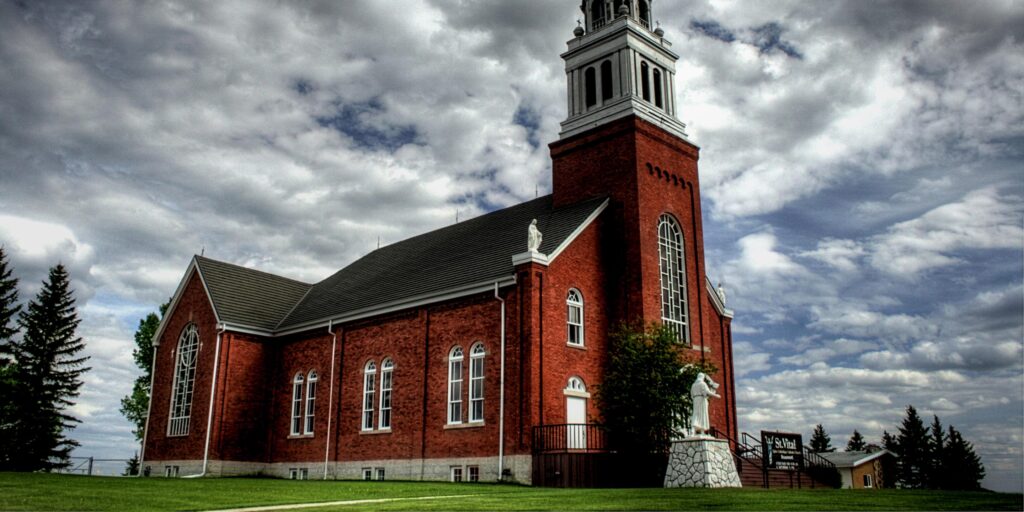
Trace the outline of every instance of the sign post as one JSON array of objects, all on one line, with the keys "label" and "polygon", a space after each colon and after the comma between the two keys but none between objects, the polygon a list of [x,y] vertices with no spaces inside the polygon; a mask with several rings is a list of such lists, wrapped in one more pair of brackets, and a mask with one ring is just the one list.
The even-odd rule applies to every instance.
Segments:
[{"label": "sign post", "polygon": [[765,431],[761,431],[761,445],[765,488],[768,487],[768,470],[771,469],[797,472],[798,479],[804,465],[802,439],[802,434]]}]

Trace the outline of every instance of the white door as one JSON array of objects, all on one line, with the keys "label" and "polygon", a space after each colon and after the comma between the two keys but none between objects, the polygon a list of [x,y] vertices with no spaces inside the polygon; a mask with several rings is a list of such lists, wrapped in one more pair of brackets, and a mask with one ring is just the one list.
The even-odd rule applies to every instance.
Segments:
[{"label": "white door", "polygon": [[567,449],[584,449],[587,447],[586,436],[586,398],[574,397],[566,397]]}]

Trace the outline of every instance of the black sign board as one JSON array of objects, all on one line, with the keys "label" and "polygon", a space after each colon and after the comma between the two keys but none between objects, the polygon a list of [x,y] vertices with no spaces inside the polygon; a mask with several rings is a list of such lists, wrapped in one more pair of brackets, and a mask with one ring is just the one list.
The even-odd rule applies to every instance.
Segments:
[{"label": "black sign board", "polygon": [[792,433],[761,431],[762,452],[766,469],[776,469],[796,471],[803,468],[803,450],[801,434]]}]

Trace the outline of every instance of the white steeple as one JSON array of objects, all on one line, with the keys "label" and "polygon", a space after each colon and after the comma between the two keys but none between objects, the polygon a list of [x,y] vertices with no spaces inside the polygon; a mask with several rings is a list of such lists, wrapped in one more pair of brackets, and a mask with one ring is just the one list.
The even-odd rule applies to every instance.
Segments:
[{"label": "white steeple", "polygon": [[685,125],[677,119],[674,90],[676,54],[670,50],[671,43],[664,38],[660,27],[652,29],[650,0],[583,0],[581,6],[586,22],[574,30],[575,38],[567,42],[568,51],[561,55],[566,64],[568,88],[568,117],[562,124],[561,138],[566,138],[619,118],[634,114],[682,138],[686,138]]}]

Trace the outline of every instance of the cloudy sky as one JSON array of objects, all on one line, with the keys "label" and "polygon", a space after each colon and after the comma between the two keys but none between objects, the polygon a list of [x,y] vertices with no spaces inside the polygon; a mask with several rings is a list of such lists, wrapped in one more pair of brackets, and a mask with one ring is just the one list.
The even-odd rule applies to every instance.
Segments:
[{"label": "cloudy sky", "polygon": [[[129,424],[116,412],[136,373],[130,354],[137,321],[170,296],[194,252],[312,282],[320,279],[377,246],[515,203],[551,191],[548,143],[555,140],[566,110],[562,53],[579,16],[578,1],[421,1],[288,3],[243,1],[192,4],[125,2],[2,2],[0,8],[0,235],[26,298],[35,295],[48,267],[62,260],[71,270],[92,365],[75,412],[84,421],[74,436],[83,443],[76,455],[128,458],[134,450]],[[839,447],[856,427],[871,441],[896,428],[908,403],[959,428],[983,456],[990,488],[1021,491],[1024,436],[1024,275],[1024,5],[1010,1],[805,2],[658,0],[653,11],[680,57],[676,92],[680,116],[700,147],[707,266],[711,279],[723,282],[735,311],[735,344],[741,429],[771,428],[804,432],[821,422]]]}]

